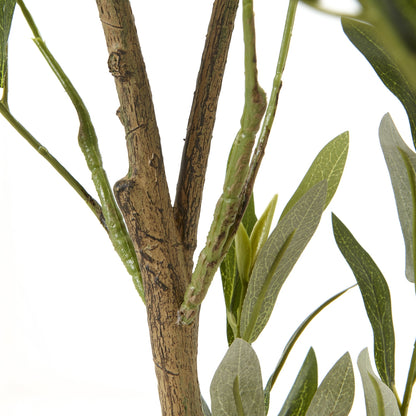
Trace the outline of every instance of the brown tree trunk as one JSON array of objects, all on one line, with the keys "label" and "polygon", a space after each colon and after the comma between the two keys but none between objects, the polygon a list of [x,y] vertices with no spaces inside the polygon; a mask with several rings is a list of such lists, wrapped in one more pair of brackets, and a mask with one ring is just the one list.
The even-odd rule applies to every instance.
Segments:
[{"label": "brown tree trunk", "polygon": [[96,0],[105,35],[109,54],[108,67],[114,77],[120,102],[118,114],[125,128],[129,162],[129,174],[115,185],[115,194],[123,214],[137,254],[143,279],[150,336],[162,410],[164,416],[202,416],[197,369],[198,318],[191,326],[178,325],[178,312],[192,274],[192,256],[196,243],[196,236],[204,178],[216,108],[237,6],[239,0],[216,0],[208,34],[192,110],[178,187],[180,195],[174,211],[171,202],[166,179],[158,129],[148,80],[130,5],[129,0]]}]

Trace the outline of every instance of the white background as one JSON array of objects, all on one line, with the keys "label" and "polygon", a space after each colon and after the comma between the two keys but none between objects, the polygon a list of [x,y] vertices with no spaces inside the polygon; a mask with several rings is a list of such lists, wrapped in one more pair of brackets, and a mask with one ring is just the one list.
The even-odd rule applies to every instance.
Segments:
[{"label": "white background", "polygon": [[[4,120],[0,120],[0,414],[6,416],[132,415],[145,414],[151,416],[160,414],[144,306],[100,225],[83,202],[53,170]],[[390,285],[396,333],[397,388],[402,396],[416,330],[414,326],[415,307],[414,288],[404,277],[404,248],[388,174],[378,142],[377,129],[383,114],[390,112],[404,138],[411,145],[409,125],[400,103],[386,90],[363,57],[344,36],[339,21],[300,5],[275,124],[255,190],[258,215],[262,212],[273,194],[278,193],[277,218],[317,153],[327,142],[345,130],[350,130],[350,151],[345,173],[336,196],[323,217],[320,226],[282,290],[268,326],[253,346],[259,356],[265,383],[292,332],[307,315],[329,297],[354,283],[353,275],[337,249],[331,231],[330,211],[334,211],[375,259]],[[212,1],[132,0],[137,26],[152,88],[163,145],[167,174],[173,199],[190,105],[211,9]],[[106,67],[107,53],[95,2],[82,0],[67,2],[48,0],[26,0],[46,42],[79,91],[89,109],[98,134],[106,169],[112,183],[128,172],[122,126],[115,115],[117,102],[113,81]],[[86,165],[77,146],[77,119],[70,102],[36,48],[17,8],[10,39],[10,108],[17,118],[94,194]],[[349,350],[354,363],[363,347],[372,350],[372,334],[358,290],[354,290],[326,309],[301,336],[272,392],[270,415],[276,415],[310,346],[314,347],[318,359],[320,380],[340,356]],[[199,250],[204,242],[223,178],[228,151],[239,126],[243,95],[243,59],[240,9],[221,95],[208,170],[199,236]],[[217,276],[202,309],[199,345],[200,381],[203,394],[209,402],[209,384],[215,370],[226,351],[225,320],[220,280]],[[256,3],[259,76],[264,90],[270,91],[284,20],[286,2],[263,0]],[[351,415],[364,415],[361,381],[356,371],[356,401]],[[415,404],[409,414],[416,414]]]}]

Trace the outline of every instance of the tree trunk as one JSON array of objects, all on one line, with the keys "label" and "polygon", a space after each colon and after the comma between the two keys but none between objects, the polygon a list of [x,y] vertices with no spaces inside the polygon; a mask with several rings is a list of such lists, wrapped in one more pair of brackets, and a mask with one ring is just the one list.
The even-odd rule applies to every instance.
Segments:
[{"label": "tree trunk", "polygon": [[124,217],[138,257],[143,280],[150,336],[163,416],[202,416],[202,412],[197,371],[198,318],[189,326],[178,325],[178,312],[192,275],[192,257],[196,244],[196,237],[204,178],[218,99],[236,12],[239,0],[216,0],[208,33],[190,119],[178,187],[179,197],[174,209],[171,203],[165,173],[159,134],[148,80],[130,5],[129,0],[96,0],[109,52],[108,67],[114,77],[120,102],[118,114],[125,129],[130,171],[126,177],[117,182],[114,191]]}]

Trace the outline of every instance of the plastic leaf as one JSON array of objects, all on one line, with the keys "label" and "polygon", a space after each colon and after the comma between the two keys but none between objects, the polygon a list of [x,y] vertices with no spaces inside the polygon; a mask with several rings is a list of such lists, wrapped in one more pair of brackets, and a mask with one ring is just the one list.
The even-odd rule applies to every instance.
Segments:
[{"label": "plastic leaf", "polygon": [[255,205],[253,193],[250,198],[249,203],[245,211],[244,215],[242,219],[242,222],[249,236],[251,235],[254,226],[257,221],[257,218],[255,212]]},{"label": "plastic leaf", "polygon": [[326,182],[323,181],[316,185],[300,198],[287,215],[279,222],[260,252],[254,266],[242,308],[240,331],[244,339],[251,343],[256,339],[265,326],[271,314],[279,292],[283,284],[318,226],[326,198]]},{"label": "plastic leaf", "polygon": [[278,376],[292,349],[302,333],[312,320],[324,309],[330,304],[352,288],[356,286],[355,285],[344,290],[333,296],[326,301],[322,304],[309,315],[299,326],[293,334],[287,343],[277,364],[275,369],[269,379],[266,385],[264,393],[265,395],[266,412],[269,406],[270,393]]},{"label": "plastic leaf", "polygon": [[363,385],[365,397],[367,416],[400,416],[400,413],[397,401],[391,389],[376,376],[372,369],[368,352],[368,349],[364,349],[360,354],[358,358],[358,365]]},{"label": "plastic leaf", "polygon": [[345,164],[347,156],[349,144],[349,136],[348,132],[344,132],[328,143],[319,153],[308,170],[300,184],[281,214],[281,219],[286,214],[307,191],[322,180],[326,180],[328,185],[327,194],[324,209],[328,205],[335,193],[341,178]]},{"label": "plastic leaf", "polygon": [[294,384],[291,389],[287,398],[278,416],[304,416],[317,389],[318,383],[318,368],[315,354],[313,349],[311,348],[308,353],[300,370]]},{"label": "plastic leaf", "polygon": [[349,353],[345,353],[335,364],[328,373],[318,388],[314,396],[306,413],[306,416],[347,416],[351,409],[354,398],[354,389],[355,387],[353,369],[351,359]]},{"label": "plastic leaf", "polygon": [[4,88],[7,68],[7,49],[8,41],[12,20],[16,2],[16,0],[4,0],[0,2],[0,88]]},{"label": "plastic leaf", "polygon": [[354,44],[370,63],[386,87],[400,100],[406,111],[410,122],[414,145],[416,145],[416,92],[415,88],[405,76],[397,63],[389,53],[374,26],[353,19],[343,18],[342,20],[343,30],[352,43]]},{"label": "plastic leaf", "polygon": [[379,132],[380,142],[388,168],[395,196],[398,213],[406,248],[406,276],[409,281],[415,282],[415,263],[413,241],[414,236],[413,231],[414,224],[413,224],[416,207],[413,198],[414,191],[412,181],[409,177],[406,161],[403,157],[404,153],[415,170],[416,164],[416,155],[406,144],[402,139],[396,128],[390,115],[386,114],[381,121]]},{"label": "plastic leaf", "polygon": [[374,352],[375,360],[378,372],[382,380],[391,387],[394,385],[394,363],[395,339],[392,318],[390,295],[388,286],[381,272],[370,256],[359,244],[343,223],[333,214],[333,226],[334,234],[338,247],[351,268],[354,274],[361,292],[366,310],[373,330],[374,340]]},{"label": "plastic leaf", "polygon": [[277,201],[277,195],[275,195],[270,202],[263,213],[254,226],[254,227],[250,236],[250,243],[252,251],[252,264],[254,264],[258,254],[260,250],[266,242],[269,235],[271,225],[274,214]]},{"label": "plastic leaf", "polygon": [[235,237],[235,247],[236,253],[237,269],[240,277],[246,282],[248,282],[250,272],[252,255],[251,250],[250,239],[244,226],[241,222],[240,224]]},{"label": "plastic leaf", "polygon": [[258,359],[250,344],[239,338],[237,338],[230,347],[215,373],[210,387],[212,412],[213,416],[240,416],[237,405],[236,399],[242,407],[245,415],[256,416],[264,416],[264,409],[262,380],[260,366]]}]

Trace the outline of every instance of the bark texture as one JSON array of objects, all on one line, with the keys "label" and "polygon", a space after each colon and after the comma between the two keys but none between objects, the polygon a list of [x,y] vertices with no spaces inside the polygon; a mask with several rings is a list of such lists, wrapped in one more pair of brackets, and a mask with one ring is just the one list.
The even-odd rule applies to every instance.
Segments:
[{"label": "bark texture", "polygon": [[189,326],[178,325],[178,312],[192,274],[192,257],[196,244],[196,233],[205,173],[217,102],[227,54],[238,0],[216,0],[207,38],[191,114],[178,187],[179,196],[176,209],[172,206],[167,185],[159,134],[148,80],[129,0],[96,0],[105,35],[109,54],[108,67],[114,77],[120,103],[118,114],[125,129],[129,163],[129,171],[126,177],[116,183],[114,191],[124,217],[137,254],[143,279],[150,336],[163,416],[202,416],[197,369],[198,318]]},{"label": "bark texture", "polygon": [[183,298],[189,275],[184,259],[182,245],[175,223],[166,180],[158,130],[152,102],[151,93],[129,2],[125,0],[110,1],[96,0],[104,30],[109,54],[108,67],[114,77],[120,101],[119,116],[125,128],[129,160],[129,174],[115,185],[115,194],[124,216],[138,256],[143,279],[150,335],[163,415],[191,415],[202,416],[199,387],[197,375],[197,324],[187,327],[177,325],[177,311]]}]

